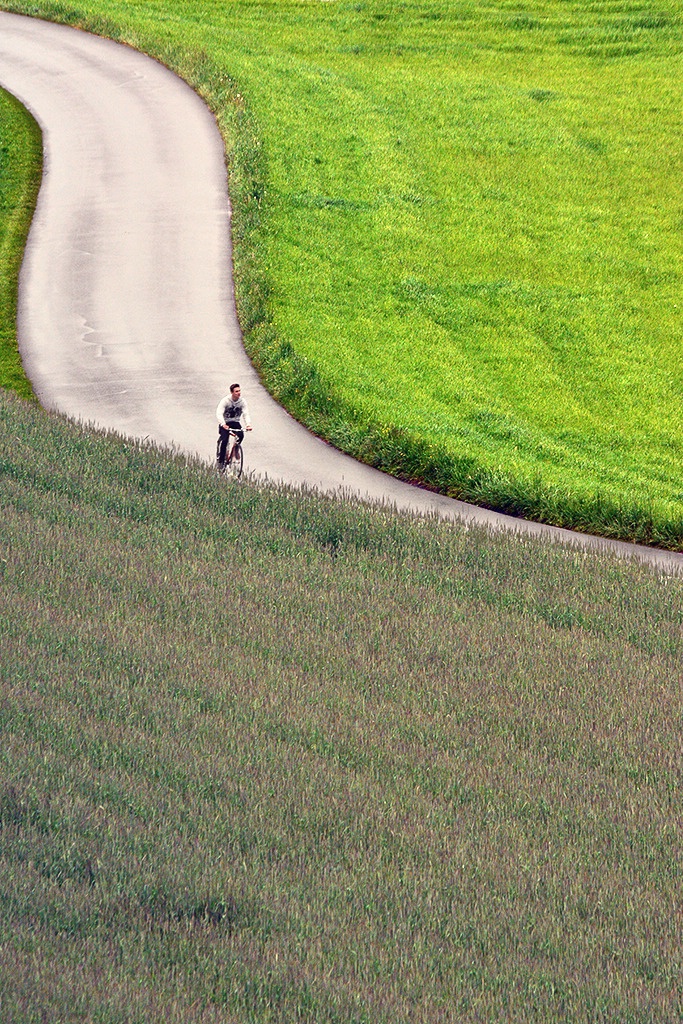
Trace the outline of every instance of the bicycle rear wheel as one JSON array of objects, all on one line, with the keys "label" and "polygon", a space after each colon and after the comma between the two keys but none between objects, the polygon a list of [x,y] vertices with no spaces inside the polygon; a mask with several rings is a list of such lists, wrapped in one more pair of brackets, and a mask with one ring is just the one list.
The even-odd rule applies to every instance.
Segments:
[{"label": "bicycle rear wheel", "polygon": [[232,448],[227,458],[225,470],[226,475],[236,478],[241,477],[243,468],[243,451],[241,445],[236,443]]}]

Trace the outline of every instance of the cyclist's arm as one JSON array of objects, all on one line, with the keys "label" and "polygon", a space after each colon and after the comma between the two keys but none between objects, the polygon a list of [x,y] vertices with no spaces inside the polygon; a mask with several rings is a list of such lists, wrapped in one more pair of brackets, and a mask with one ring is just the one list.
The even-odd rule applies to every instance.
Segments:
[{"label": "cyclist's arm", "polygon": [[225,426],[225,409],[228,402],[228,398],[226,397],[220,401],[216,409],[216,417],[220,425]]}]

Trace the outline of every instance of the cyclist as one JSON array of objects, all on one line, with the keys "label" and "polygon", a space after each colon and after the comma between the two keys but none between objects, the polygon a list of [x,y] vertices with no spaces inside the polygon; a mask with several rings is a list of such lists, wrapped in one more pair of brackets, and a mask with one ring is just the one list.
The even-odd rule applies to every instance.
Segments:
[{"label": "cyclist", "polygon": [[236,443],[241,443],[244,436],[241,421],[243,420],[247,431],[252,430],[251,422],[246,400],[242,397],[240,384],[230,384],[230,393],[220,401],[216,410],[216,414],[219,424],[219,434],[217,444],[217,466],[220,470],[225,466],[226,450],[229,439],[229,430],[232,429],[236,434]]},{"label": "cyclist", "polygon": [[221,398],[216,409],[216,418],[218,422],[218,442],[216,446],[216,464],[220,470],[225,464],[225,455],[230,429],[237,433],[236,443],[241,443],[245,434],[242,425],[243,419],[247,430],[251,430],[251,419],[246,399],[242,397],[242,389],[239,384],[230,384],[230,393]]}]

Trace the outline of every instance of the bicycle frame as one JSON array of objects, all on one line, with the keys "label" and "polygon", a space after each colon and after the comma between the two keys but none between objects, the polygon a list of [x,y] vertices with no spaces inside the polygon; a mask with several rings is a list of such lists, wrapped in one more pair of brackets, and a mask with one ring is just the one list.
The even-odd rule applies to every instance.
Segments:
[{"label": "bicycle frame", "polygon": [[220,471],[220,475],[228,475],[234,477],[240,477],[242,473],[243,463],[243,454],[242,443],[236,430],[226,425],[225,429],[228,433],[228,439],[225,451],[225,460]]}]

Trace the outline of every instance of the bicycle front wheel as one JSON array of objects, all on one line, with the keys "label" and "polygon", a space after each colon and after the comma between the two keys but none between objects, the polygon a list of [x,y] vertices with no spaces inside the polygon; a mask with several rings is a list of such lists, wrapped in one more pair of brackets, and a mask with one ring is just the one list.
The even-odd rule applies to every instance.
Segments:
[{"label": "bicycle front wheel", "polygon": [[235,444],[230,453],[226,465],[226,475],[236,478],[241,477],[243,468],[243,451],[240,444]]}]

